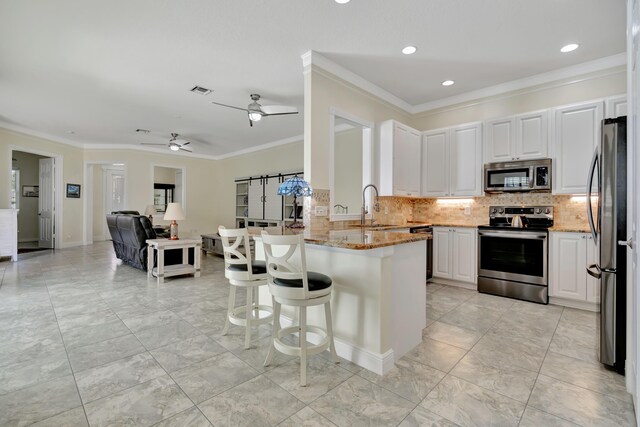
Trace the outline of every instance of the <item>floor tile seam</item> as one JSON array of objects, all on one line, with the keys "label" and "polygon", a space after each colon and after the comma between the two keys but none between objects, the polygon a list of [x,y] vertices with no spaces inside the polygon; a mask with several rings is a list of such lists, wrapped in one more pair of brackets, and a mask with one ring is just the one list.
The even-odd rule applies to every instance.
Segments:
[{"label": "floor tile seam", "polygon": [[574,384],[565,380],[559,379],[548,375],[541,372],[538,376],[542,375],[551,379],[568,385],[574,387],[602,396],[609,398],[622,403],[626,405],[632,405],[633,407],[633,402],[628,401],[620,399],[608,394],[594,390],[590,389],[586,387]]},{"label": "floor tile seam", "polygon": [[430,393],[434,390],[446,379],[448,375],[451,375],[449,373],[445,373],[447,374],[441,378],[438,382],[424,398],[420,401],[416,407],[420,407],[439,416],[456,425],[456,426],[460,426],[461,425],[448,417],[444,415],[442,415],[423,406],[423,404],[427,399]]},{"label": "floor tile seam", "polygon": [[[153,355],[150,354],[148,350],[138,353],[125,356],[120,358],[116,360],[110,361],[103,364],[84,369],[73,373],[78,374],[82,374],[89,370],[93,370],[99,368],[103,368],[108,365],[113,363],[120,362],[125,359],[140,355],[145,353],[149,353],[149,354],[153,359]],[[154,358],[154,362],[158,364],[158,365],[167,375],[168,373],[160,363]],[[97,398],[93,400],[98,400]],[[154,379],[158,377],[154,377]],[[144,381],[147,382],[149,381]],[[82,401],[82,396],[81,399]],[[90,402],[85,402],[88,403]]]},{"label": "floor tile seam", "polygon": [[[374,385],[379,387],[391,393],[415,406],[410,412],[414,410],[425,398],[420,399],[420,402],[416,403],[411,401],[405,397],[388,388],[383,385],[375,383],[367,378],[360,375],[360,373],[356,373],[358,374],[353,374],[353,376],[357,376],[362,379],[363,379]],[[442,381],[442,378],[446,377],[446,373],[427,393],[425,397]],[[436,368],[431,368],[434,369]],[[382,377],[384,376],[379,376]]]},{"label": "floor tile seam", "polygon": [[[498,394],[509,399],[510,400],[518,403],[526,407],[527,403],[520,400],[514,398],[502,392],[490,389],[482,385],[478,384],[471,380],[452,373],[453,369],[447,374],[457,379],[467,382],[492,393]],[[529,396],[531,393],[532,388],[529,392]],[[528,403],[529,398],[528,396],[527,401]],[[535,381],[534,384],[535,386]]]},{"label": "floor tile seam", "polygon": [[[583,427],[583,425],[570,420],[562,416],[549,412],[548,410],[539,408],[533,405],[527,404],[525,408],[525,412],[527,408],[531,408],[549,415],[559,418],[572,424],[576,426],[577,427]],[[522,416],[520,421],[521,423],[522,421]]]},{"label": "floor tile seam", "polygon": [[[61,337],[64,350],[67,357],[67,361],[69,369],[71,373],[76,389],[77,397],[82,407],[85,418],[85,420],[89,425],[89,421],[84,404],[83,403],[76,377],[71,363],[66,345],[64,341],[64,337],[61,330],[57,317],[54,309],[54,316],[56,320],[56,323],[58,326],[59,333]],[[47,291],[49,294],[49,290],[47,287]]]},{"label": "floor tile seam", "polygon": [[[178,323],[174,321],[167,323],[160,323],[139,329],[134,330],[130,328],[122,318],[116,313],[114,313],[125,325],[132,333],[141,332],[145,330],[156,328],[161,326],[165,326],[174,323]],[[193,325],[185,320],[180,316],[172,310],[166,309],[164,310],[159,310],[146,313],[143,316],[151,315],[165,311],[170,311],[173,315],[177,316],[181,320],[186,322],[193,327]],[[132,317],[126,317],[126,319],[131,319],[138,316]]]},{"label": "floor tile seam", "polygon": [[[525,410],[529,404],[531,397],[540,377],[540,373],[545,361],[548,354],[551,343],[552,342],[563,314],[564,314],[564,308],[563,306],[555,328],[545,352],[545,354],[539,367],[537,373],[532,389],[530,391],[529,396],[526,403]],[[519,423],[521,422],[524,414],[524,410],[521,415]]]}]

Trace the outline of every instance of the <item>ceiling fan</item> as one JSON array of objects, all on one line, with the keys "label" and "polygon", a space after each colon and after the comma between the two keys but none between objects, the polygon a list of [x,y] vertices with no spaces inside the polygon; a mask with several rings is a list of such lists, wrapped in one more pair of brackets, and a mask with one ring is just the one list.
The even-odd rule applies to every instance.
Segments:
[{"label": "ceiling fan", "polygon": [[[193,152],[190,150],[183,147],[191,143],[192,142],[184,140],[179,138],[179,133],[171,133],[171,138],[168,144],[169,149],[173,151],[178,151],[180,150],[188,152]],[[165,143],[141,143],[141,145],[160,146],[168,145]]]},{"label": "ceiling fan", "polygon": [[258,103],[261,97],[259,94],[251,94],[250,97],[253,102],[252,102],[245,108],[238,107],[216,102],[211,102],[214,104],[247,112],[249,120],[250,126],[253,126],[253,122],[259,121],[264,117],[278,115],[298,114],[297,108],[291,106],[279,105],[262,105]]}]

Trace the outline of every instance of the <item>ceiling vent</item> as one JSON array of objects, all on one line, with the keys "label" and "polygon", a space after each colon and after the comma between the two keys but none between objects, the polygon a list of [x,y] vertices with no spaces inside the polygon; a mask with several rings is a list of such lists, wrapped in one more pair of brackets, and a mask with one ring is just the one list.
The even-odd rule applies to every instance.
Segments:
[{"label": "ceiling vent", "polygon": [[213,91],[211,90],[197,85],[190,89],[191,92],[196,93],[202,95],[207,95],[211,93]]}]

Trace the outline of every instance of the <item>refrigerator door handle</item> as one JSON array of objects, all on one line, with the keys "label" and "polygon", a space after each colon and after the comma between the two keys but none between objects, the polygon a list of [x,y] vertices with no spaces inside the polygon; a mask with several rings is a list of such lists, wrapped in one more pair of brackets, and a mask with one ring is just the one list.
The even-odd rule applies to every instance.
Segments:
[{"label": "refrigerator door handle", "polygon": [[634,241],[633,238],[629,238],[631,239],[625,240],[627,241],[621,240],[616,243],[620,246],[627,246],[632,249],[633,249],[634,245]]},{"label": "refrigerator door handle", "polygon": [[[601,271],[598,265],[596,264],[592,264],[588,266],[586,270],[589,275],[597,279],[600,279],[601,277]],[[594,268],[597,271],[593,271]]]},{"label": "refrigerator door handle", "polygon": [[592,185],[595,174],[596,168],[598,164],[598,149],[596,149],[593,156],[589,170],[587,182],[587,214],[589,222],[590,230],[594,240],[594,242],[597,246],[598,240],[598,233],[595,227],[593,216],[593,212],[591,204],[591,193]]}]

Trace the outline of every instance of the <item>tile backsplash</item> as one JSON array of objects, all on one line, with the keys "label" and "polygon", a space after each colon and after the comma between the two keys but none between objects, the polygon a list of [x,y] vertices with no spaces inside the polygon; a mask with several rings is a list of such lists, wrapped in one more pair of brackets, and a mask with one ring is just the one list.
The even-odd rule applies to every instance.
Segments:
[{"label": "tile backsplash", "polygon": [[[588,221],[586,211],[586,197],[566,195],[553,195],[549,193],[503,193],[465,199],[436,199],[430,198],[380,197],[380,212],[375,212],[375,222],[383,224],[403,224],[409,222],[427,222],[438,224],[475,226],[488,223],[489,206],[512,205],[546,205],[554,207],[554,225],[559,228],[578,229],[588,229]],[[329,217],[317,217],[311,214],[314,210],[316,205],[329,205],[329,190],[314,190],[314,197],[305,199],[305,223],[315,231],[325,230],[339,224],[329,222]]]}]

